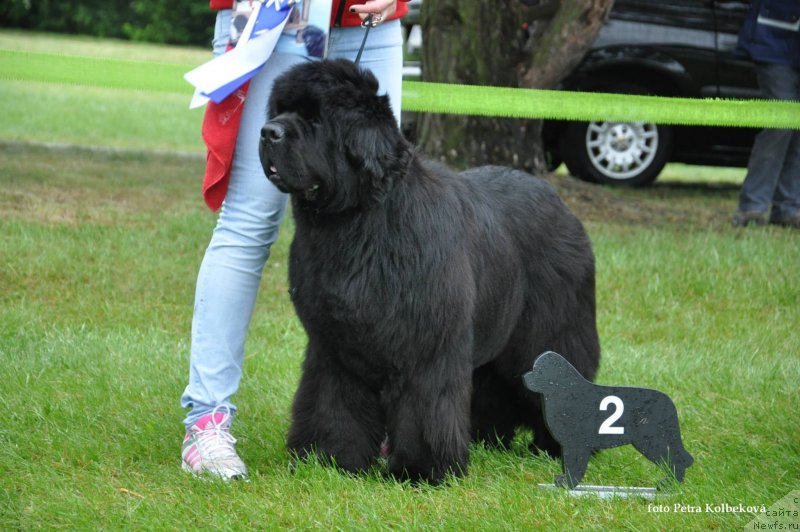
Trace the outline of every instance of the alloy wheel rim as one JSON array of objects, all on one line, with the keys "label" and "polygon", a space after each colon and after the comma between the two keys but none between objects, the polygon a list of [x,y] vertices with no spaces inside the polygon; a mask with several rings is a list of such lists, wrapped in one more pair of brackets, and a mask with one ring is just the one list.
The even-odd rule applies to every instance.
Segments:
[{"label": "alloy wheel rim", "polygon": [[654,161],[658,147],[659,141],[658,130],[656,124],[639,122],[632,123],[620,122],[590,122],[587,128],[585,142],[591,164],[600,173],[611,180],[626,180],[636,177]]}]

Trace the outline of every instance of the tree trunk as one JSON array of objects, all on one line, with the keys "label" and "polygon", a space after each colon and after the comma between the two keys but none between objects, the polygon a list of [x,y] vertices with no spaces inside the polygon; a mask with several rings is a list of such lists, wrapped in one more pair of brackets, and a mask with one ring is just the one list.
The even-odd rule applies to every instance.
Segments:
[{"label": "tree trunk", "polygon": [[[459,0],[424,0],[422,8],[423,52],[422,63],[424,81],[512,87],[549,88],[556,86],[580,61],[601,27],[614,0],[561,0],[553,0],[534,8],[525,7],[519,0],[498,0],[490,2],[463,2]],[[547,171],[541,145],[541,121],[453,115],[420,114],[417,133],[420,145],[429,155],[457,167],[466,167],[488,164],[508,165],[539,173]]]}]

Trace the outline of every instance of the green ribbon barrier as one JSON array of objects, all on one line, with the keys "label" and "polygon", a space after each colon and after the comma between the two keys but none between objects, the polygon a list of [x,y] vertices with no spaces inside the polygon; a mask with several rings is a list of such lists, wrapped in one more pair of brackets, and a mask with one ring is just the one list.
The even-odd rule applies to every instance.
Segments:
[{"label": "green ribbon barrier", "polygon": [[793,102],[769,100],[704,99],[527,89],[404,81],[402,107],[404,111],[533,119],[551,119],[585,121],[644,122],[672,125],[705,125],[746,127],[800,129],[800,102]]},{"label": "green ribbon barrier", "polygon": [[[647,122],[674,125],[712,125],[719,126],[800,129],[800,102],[762,100],[702,99],[529,89],[403,81],[403,111],[520,118],[589,121]],[[191,95],[191,87],[181,77],[190,68],[186,65],[76,56],[54,53],[31,52],[0,49],[0,79],[33,81],[46,83],[83,85],[153,92],[176,92]]]}]

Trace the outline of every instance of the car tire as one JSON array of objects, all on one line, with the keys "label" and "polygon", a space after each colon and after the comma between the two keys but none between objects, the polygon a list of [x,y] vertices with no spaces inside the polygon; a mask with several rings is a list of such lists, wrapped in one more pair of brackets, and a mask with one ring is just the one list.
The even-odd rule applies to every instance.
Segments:
[{"label": "car tire", "polygon": [[[672,149],[672,127],[642,122],[596,122],[573,122],[567,125],[564,132],[560,152],[569,171],[573,175],[587,181],[610,185],[633,186],[642,186],[650,184],[656,179],[668,160]],[[648,91],[635,86],[626,85],[595,91],[600,92],[638,93],[643,94]]]}]

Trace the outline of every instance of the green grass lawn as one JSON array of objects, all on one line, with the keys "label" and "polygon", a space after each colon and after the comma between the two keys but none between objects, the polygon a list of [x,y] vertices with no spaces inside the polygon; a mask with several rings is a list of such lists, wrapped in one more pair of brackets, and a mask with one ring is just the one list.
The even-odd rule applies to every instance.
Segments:
[{"label": "green grass lawn", "polygon": [[211,58],[210,51],[193,48],[162,46],[89,38],[0,30],[0,117],[0,139],[10,141],[108,147],[154,151],[206,153],[200,135],[202,109],[188,110],[193,88],[181,78],[184,73]]},{"label": "green grass lawn", "polygon": [[[700,180],[692,167],[675,167],[678,182],[645,190],[610,190],[552,178],[573,208],[587,223],[598,261],[598,323],[604,352],[599,383],[651,387],[667,392],[677,404],[685,446],[696,457],[683,486],[657,500],[573,498],[559,492],[536,489],[559,472],[559,462],[529,455],[525,433],[504,453],[473,446],[469,476],[438,488],[412,486],[384,479],[378,470],[356,478],[310,462],[292,471],[284,440],[305,339],[287,296],[286,263],[293,227],[288,217],[266,268],[246,350],[246,373],[236,402],[240,410],[235,432],[239,451],[253,474],[249,483],[201,482],[179,470],[183,410],[178,402],[187,378],[191,313],[196,272],[216,218],[199,198],[203,159],[194,115],[186,109],[189,93],[87,85],[88,93],[61,81],[8,79],[3,51],[19,45],[31,51],[54,46],[75,56],[97,47],[98,41],[35,35],[0,31],[0,104],[3,113],[19,108],[5,99],[33,87],[37,98],[50,94],[51,99],[0,122],[0,406],[6,420],[0,427],[0,530],[10,529],[362,528],[503,529],[731,529],[744,527],[754,514],[706,511],[705,505],[770,506],[793,490],[800,490],[800,441],[797,429],[800,335],[799,237],[796,231],[767,228],[734,232],[726,222],[736,198],[735,178],[709,170]],[[629,447],[601,452],[590,463],[585,483],[652,486],[662,473]],[[61,108],[92,106],[97,134]],[[120,61],[143,58],[131,46],[117,43]],[[75,147],[81,145],[126,148],[106,152]],[[674,504],[701,508],[700,512],[675,511]],[[69,144],[71,148],[43,147],[36,143]],[[670,512],[655,512],[653,505],[668,505]],[[697,186],[696,181],[719,181],[715,186]],[[179,57],[189,51],[163,48]]]}]

